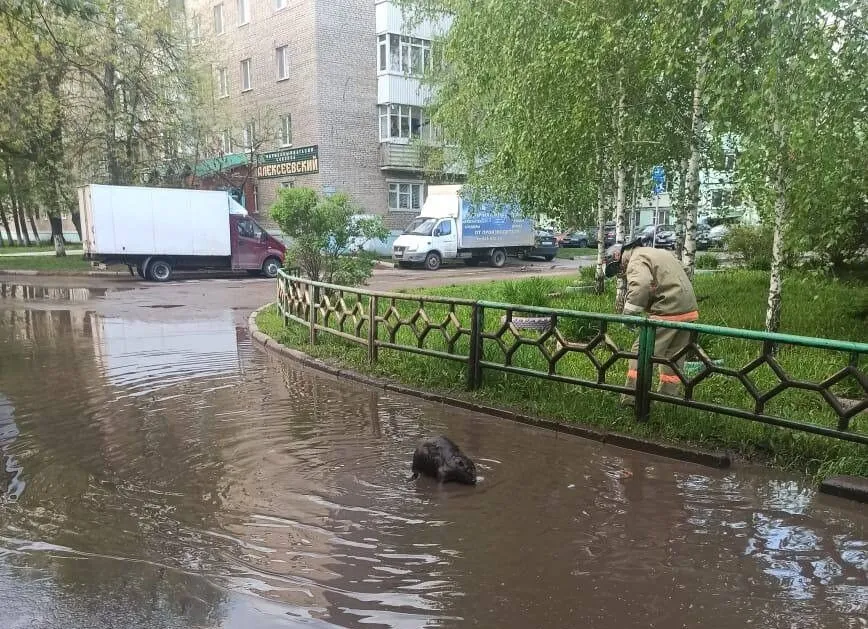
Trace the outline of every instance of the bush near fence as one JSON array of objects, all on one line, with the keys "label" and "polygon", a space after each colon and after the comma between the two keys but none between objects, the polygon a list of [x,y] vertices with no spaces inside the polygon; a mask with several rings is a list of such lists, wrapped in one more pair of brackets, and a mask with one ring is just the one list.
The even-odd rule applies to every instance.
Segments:
[{"label": "bush near fence", "polygon": [[[597,315],[557,317],[557,333],[512,329],[502,321],[508,310],[489,306],[481,320],[483,368],[474,397],[546,415],[649,436],[653,435],[697,445],[731,448],[746,457],[761,456],[786,467],[797,467],[810,471],[844,470],[868,475],[868,453],[865,446],[760,424],[744,419],[673,406],[661,399],[654,399],[649,423],[635,422],[629,412],[617,407],[617,395],[551,380],[557,378],[580,381],[615,392],[623,386],[627,352],[636,335],[611,319],[604,322],[606,335],[591,349],[573,343],[587,343],[600,330]],[[305,343],[306,331],[292,323],[287,329],[274,328],[272,314],[263,315],[263,329],[286,343],[322,357],[340,357],[343,363],[392,377],[416,386],[462,390],[469,376],[473,301],[460,299],[464,294],[485,292],[494,299],[504,287],[496,285],[438,289],[455,295],[439,301],[411,294],[377,299],[377,341],[377,362],[371,365],[368,351],[370,298],[365,292],[322,291],[318,324],[347,335],[336,339],[331,331],[321,330],[315,347]],[[776,368],[788,381],[820,384],[836,373],[844,373],[840,381],[825,387],[838,398],[865,404],[864,371],[850,365],[854,352],[778,344],[773,359],[757,363],[756,368],[741,378],[714,371],[696,385],[693,397],[697,403],[753,411],[757,404],[746,388],[752,385],[758,395],[782,386]],[[804,425],[803,429],[836,431],[841,419],[821,393],[789,387],[772,398],[762,410],[764,418],[780,418]],[[697,340],[707,359],[723,359],[725,368],[742,368],[762,356],[763,342],[704,333]],[[840,436],[865,440],[868,429],[864,415],[854,417]],[[554,302],[607,300],[610,296],[564,296]],[[406,353],[407,349],[435,352],[438,359]],[[596,365],[611,363],[602,377]],[[496,368],[512,368],[522,373],[504,373]],[[697,292],[702,295],[702,278],[697,278]],[[505,284],[505,290],[514,294],[516,286]],[[684,375],[696,379],[697,369]]]}]

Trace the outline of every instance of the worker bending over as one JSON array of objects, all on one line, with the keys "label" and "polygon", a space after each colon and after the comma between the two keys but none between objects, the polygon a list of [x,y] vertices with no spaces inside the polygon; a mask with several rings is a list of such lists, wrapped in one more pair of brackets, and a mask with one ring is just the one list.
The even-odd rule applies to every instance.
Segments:
[{"label": "worker bending over", "polygon": [[[665,250],[640,246],[637,240],[625,245],[615,244],[605,252],[605,273],[607,277],[619,276],[626,277],[627,291],[623,314],[637,316],[647,315],[651,318],[665,321],[692,322],[698,319],[698,307],[693,287],[680,262],[673,254]],[[654,350],[654,357],[672,359],[690,343],[690,331],[657,327]],[[680,379],[668,365],[660,364],[659,391],[664,394],[676,396],[680,394]],[[637,376],[637,359],[630,359],[628,366],[626,387],[635,389]],[[630,405],[634,403],[634,396],[622,395],[622,404]],[[686,358],[686,353],[681,355],[675,363],[681,371]],[[631,348],[634,353],[638,352],[639,343],[638,338]]]}]

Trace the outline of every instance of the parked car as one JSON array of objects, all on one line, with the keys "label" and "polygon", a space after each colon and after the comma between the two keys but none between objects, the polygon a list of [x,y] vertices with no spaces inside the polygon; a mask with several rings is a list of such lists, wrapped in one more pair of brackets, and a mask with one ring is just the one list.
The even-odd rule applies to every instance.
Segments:
[{"label": "parked car", "polygon": [[730,228],[725,224],[720,224],[709,229],[708,236],[710,245],[714,247],[723,247],[725,238]]},{"label": "parked car", "polygon": [[606,223],[604,226],[604,247],[608,247],[615,244],[616,238],[616,228],[615,223]]},{"label": "parked car", "polygon": [[696,249],[703,251],[709,249],[711,245],[710,228],[706,223],[698,223],[696,229]]},{"label": "parked car", "polygon": [[670,249],[675,249],[676,235],[674,226],[670,225],[649,225],[639,228],[636,233],[641,240],[643,246],[653,246],[657,248]]},{"label": "parked car", "polygon": [[527,253],[525,257],[539,257],[549,261],[553,260],[557,255],[559,248],[555,235],[552,232],[544,230],[538,230],[535,236],[535,246]]},{"label": "parked car", "polygon": [[582,230],[566,232],[558,236],[558,243],[560,246],[565,248],[570,247],[585,248],[590,246],[596,242],[595,234],[593,237],[588,231]]}]

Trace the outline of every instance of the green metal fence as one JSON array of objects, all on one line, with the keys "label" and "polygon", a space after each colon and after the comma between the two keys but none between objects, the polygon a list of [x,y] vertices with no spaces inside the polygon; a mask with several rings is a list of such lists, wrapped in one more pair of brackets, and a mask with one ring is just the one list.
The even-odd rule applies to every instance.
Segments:
[{"label": "green metal fence", "polygon": [[[369,362],[376,363],[380,350],[409,352],[465,364],[468,390],[484,385],[484,370],[499,371],[603,390],[633,397],[636,420],[647,421],[652,401],[682,406],[860,443],[868,444],[868,417],[861,416],[868,408],[868,377],[861,366],[868,344],[616,315],[473,300],[376,291],[311,281],[281,272],[278,279],[278,308],[286,326],[291,321],[307,327],[312,345],[321,332],[367,348]],[[653,355],[657,330],[668,328],[689,331],[690,341],[679,353],[668,358]],[[669,395],[653,389],[655,366],[667,365],[680,380],[680,395]],[[624,377],[628,360],[638,360],[636,387],[626,385]],[[633,338],[638,334],[638,352],[621,346],[613,337]],[[717,358],[707,348],[729,342],[728,353]],[[792,406],[808,412],[811,421],[792,416]],[[777,405],[783,406],[786,413],[768,409]]]}]

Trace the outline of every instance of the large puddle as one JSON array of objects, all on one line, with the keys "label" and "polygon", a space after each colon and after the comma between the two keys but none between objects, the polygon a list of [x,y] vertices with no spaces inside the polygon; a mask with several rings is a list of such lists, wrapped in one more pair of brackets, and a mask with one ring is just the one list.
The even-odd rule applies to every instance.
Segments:
[{"label": "large puddle", "polygon": [[[104,317],[82,311],[24,309],[0,309],[0,627],[44,628],[499,627],[671,628],[684,627],[864,627],[868,608],[868,515],[855,504],[820,496],[798,479],[750,470],[719,472],[620,450],[322,378],[287,367],[253,348],[229,309],[185,320],[177,310],[149,311],[148,321]],[[475,458],[483,478],[476,489],[407,482],[411,452],[420,437],[447,433]]]}]

